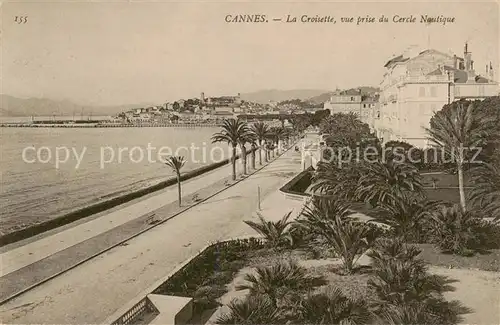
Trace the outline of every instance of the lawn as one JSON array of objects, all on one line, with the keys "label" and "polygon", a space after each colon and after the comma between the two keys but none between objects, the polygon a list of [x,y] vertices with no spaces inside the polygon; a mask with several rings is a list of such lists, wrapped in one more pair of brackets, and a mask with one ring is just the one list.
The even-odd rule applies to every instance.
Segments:
[{"label": "lawn", "polygon": [[[427,188],[423,190],[427,196],[428,200],[438,200],[447,202],[458,203],[460,202],[459,190],[454,188],[442,189],[433,189]],[[467,189],[465,189],[466,198],[467,196]]]},{"label": "lawn", "polygon": [[[444,187],[444,188],[449,187],[458,187],[458,177],[459,176],[445,173],[440,174],[422,174],[422,182],[425,187],[433,187],[433,179],[435,179],[436,184],[437,188]],[[464,186],[471,186],[469,178],[466,173],[464,176]]]},{"label": "lawn", "polygon": [[[458,179],[457,175],[443,173],[441,174],[427,174],[422,175],[422,183],[424,187],[424,191],[430,200],[438,200],[442,201],[455,203],[459,203],[460,201],[458,186]],[[466,174],[464,178],[465,193],[467,198],[468,192],[470,189],[471,184]],[[433,188],[435,181],[436,188]]]},{"label": "lawn", "polygon": [[500,272],[500,249],[493,249],[483,254],[478,254],[468,257],[442,253],[439,249],[430,244],[419,244],[418,246],[422,251],[420,257],[428,263],[432,265],[450,268],[471,269],[476,270],[493,271]]}]

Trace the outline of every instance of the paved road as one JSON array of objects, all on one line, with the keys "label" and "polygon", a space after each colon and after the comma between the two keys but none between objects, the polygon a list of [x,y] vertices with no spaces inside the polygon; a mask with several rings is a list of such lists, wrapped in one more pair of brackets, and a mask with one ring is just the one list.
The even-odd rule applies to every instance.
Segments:
[{"label": "paved road", "polygon": [[[124,246],[117,247],[98,257],[0,306],[0,318],[3,323],[39,323],[68,324],[99,323],[144,290],[210,242],[235,236],[254,233],[242,221],[250,218],[257,207],[257,187],[260,186],[262,199],[268,197],[300,170],[300,159],[294,151],[290,151],[258,173],[175,218],[130,241]],[[275,204],[267,200],[266,206]]]},{"label": "paved road", "polygon": [[[100,217],[58,233],[45,237],[30,243],[5,252],[0,255],[1,264],[0,269],[1,276],[5,275],[42,259],[46,257],[82,242],[128,222],[158,209],[177,200],[177,186],[172,186],[160,192],[156,195],[149,197],[134,204],[111,212]],[[231,170],[229,166],[224,166],[216,170],[183,183],[182,191],[185,196],[193,193],[230,175]]]}]

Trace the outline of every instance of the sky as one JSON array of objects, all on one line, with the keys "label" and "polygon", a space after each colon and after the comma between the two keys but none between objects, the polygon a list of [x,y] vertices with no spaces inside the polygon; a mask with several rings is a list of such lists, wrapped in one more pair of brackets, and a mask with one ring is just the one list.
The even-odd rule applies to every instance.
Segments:
[{"label": "sky", "polygon": [[[477,72],[484,74],[484,65],[492,61],[499,77],[499,4],[494,2],[373,2],[287,2],[283,1],[249,2],[158,2],[134,1],[79,2],[66,0],[59,2],[8,2],[1,5],[2,36],[1,93],[19,97],[42,97],[56,99],[68,99],[76,103],[98,105],[112,105],[146,103],[163,103],[181,98],[196,97],[203,91],[207,96],[232,95],[266,89],[318,89],[331,90],[365,85],[378,86],[382,78],[385,62],[413,44],[422,49],[432,48],[462,56],[464,44],[468,40]],[[372,16],[377,19],[383,14],[391,20],[394,15],[407,16],[412,14],[417,17],[417,23],[340,24],[340,17]],[[287,15],[334,16],[338,23],[295,23],[275,22],[271,18],[285,19]],[[266,14],[269,23],[226,23],[225,16],[240,14]],[[426,25],[418,22],[423,14],[455,17],[455,23]],[[14,16],[27,16],[27,23],[17,24]]]}]

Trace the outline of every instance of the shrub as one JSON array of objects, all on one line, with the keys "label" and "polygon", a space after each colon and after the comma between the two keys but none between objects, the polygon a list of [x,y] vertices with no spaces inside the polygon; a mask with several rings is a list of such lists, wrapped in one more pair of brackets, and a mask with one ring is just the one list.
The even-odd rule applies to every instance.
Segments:
[{"label": "shrub", "polygon": [[456,204],[452,206],[443,206],[430,214],[429,225],[430,241],[444,251],[459,255],[471,255],[478,251],[481,251],[487,248],[489,239],[484,235],[488,234],[487,226],[482,219],[478,218],[474,211],[463,211],[460,205]]},{"label": "shrub", "polygon": [[354,300],[347,297],[337,288],[332,290],[315,294],[311,294],[301,302],[296,312],[297,324],[371,324],[372,315],[367,307],[366,301],[358,300]]},{"label": "shrub", "polygon": [[202,286],[197,288],[193,295],[193,308],[195,313],[199,313],[204,310],[219,307],[221,304],[216,300],[220,297],[225,294],[227,290],[224,285],[208,285]]},{"label": "shrub", "polygon": [[257,295],[255,296],[250,296],[243,300],[239,300],[235,299],[228,304],[229,312],[221,315],[216,319],[216,324],[232,324],[236,325],[245,324],[267,324],[271,325],[278,324],[285,324],[280,310],[276,309],[269,297],[261,295]]},{"label": "shrub", "polygon": [[244,222],[256,231],[263,236],[269,246],[275,248],[279,247],[288,246],[292,244],[292,240],[293,238],[289,230],[292,221],[289,221],[292,211],[285,214],[281,220],[275,222],[271,221],[267,221],[261,214],[257,212],[258,216],[260,222],[244,221]]},{"label": "shrub", "polygon": [[251,295],[263,294],[268,296],[276,307],[279,299],[284,297],[290,292],[303,290],[312,287],[317,279],[309,275],[304,267],[299,266],[296,262],[292,261],[287,262],[281,261],[273,266],[260,266],[256,267],[253,273],[246,274],[244,278],[245,283],[237,286],[236,290],[242,290],[249,289]]},{"label": "shrub", "polygon": [[413,246],[409,246],[400,239],[393,241],[389,240],[379,241],[371,254],[374,279],[369,280],[368,285],[377,292],[378,300],[372,304],[379,319],[376,323],[401,324],[456,324],[460,319],[459,315],[470,311],[456,301],[449,302],[444,299],[443,292],[455,290],[450,284],[454,282],[443,276],[428,274],[426,264],[418,256],[421,251]]},{"label": "shrub", "polygon": [[309,232],[323,238],[335,254],[341,258],[345,274],[353,273],[356,260],[369,249],[379,233],[365,223],[359,222],[348,218],[349,213],[346,205],[329,199],[326,203],[319,200],[313,202],[313,208],[308,207],[301,217],[296,222],[303,227]]}]

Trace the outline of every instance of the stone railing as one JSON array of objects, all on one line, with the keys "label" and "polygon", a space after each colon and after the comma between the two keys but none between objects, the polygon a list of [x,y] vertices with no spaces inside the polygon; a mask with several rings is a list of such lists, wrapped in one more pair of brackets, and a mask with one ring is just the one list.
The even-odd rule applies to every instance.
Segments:
[{"label": "stone railing", "polygon": [[113,322],[112,321],[111,325],[124,325],[133,324],[145,314],[148,312],[158,312],[158,310],[146,295],[134,305],[126,312]]}]

